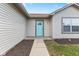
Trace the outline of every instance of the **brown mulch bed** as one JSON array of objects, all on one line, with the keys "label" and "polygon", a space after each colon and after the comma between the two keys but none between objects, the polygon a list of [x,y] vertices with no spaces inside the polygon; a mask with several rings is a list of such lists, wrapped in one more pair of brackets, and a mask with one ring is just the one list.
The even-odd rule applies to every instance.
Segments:
[{"label": "brown mulch bed", "polygon": [[71,41],[70,41],[67,39],[55,39],[56,42],[60,44],[79,44],[79,39],[71,39]]},{"label": "brown mulch bed", "polygon": [[5,56],[29,56],[31,50],[34,40],[24,40],[22,41],[14,47],[9,51],[8,52]]}]

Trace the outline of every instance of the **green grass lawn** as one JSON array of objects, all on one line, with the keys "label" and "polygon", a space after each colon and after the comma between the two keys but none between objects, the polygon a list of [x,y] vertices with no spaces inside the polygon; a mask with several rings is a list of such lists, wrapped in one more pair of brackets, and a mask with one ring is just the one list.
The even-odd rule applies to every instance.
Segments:
[{"label": "green grass lawn", "polygon": [[44,41],[46,45],[50,55],[53,56],[59,56],[63,55],[68,56],[79,56],[79,44],[59,44],[56,42],[52,40],[46,40]]}]

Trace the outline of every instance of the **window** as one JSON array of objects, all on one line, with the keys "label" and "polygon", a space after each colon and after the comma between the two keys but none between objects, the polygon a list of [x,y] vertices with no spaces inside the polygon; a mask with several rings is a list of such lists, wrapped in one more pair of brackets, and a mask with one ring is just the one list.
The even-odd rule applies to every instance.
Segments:
[{"label": "window", "polygon": [[63,32],[64,32],[68,33],[66,32],[70,33],[74,33],[77,32],[75,33],[79,32],[79,18],[73,17],[71,18],[63,18]]}]

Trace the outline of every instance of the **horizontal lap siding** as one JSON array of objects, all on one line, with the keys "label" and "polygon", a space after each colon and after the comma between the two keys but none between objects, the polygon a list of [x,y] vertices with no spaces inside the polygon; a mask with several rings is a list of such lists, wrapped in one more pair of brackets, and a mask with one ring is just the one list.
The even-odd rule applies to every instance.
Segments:
[{"label": "horizontal lap siding", "polygon": [[70,33],[71,34],[65,33],[66,34],[62,33],[62,27],[63,29],[62,24],[62,18],[65,17],[79,17],[79,9],[72,6],[68,8],[67,8],[60,12],[59,12],[52,17],[52,29],[53,33],[52,31],[52,37],[55,39],[61,39],[65,38],[66,39],[70,38],[75,39],[79,39],[79,34],[77,33],[72,33],[74,34]]},{"label": "horizontal lap siding", "polygon": [[8,4],[0,4],[0,55],[1,55],[14,46],[22,40],[23,40],[26,35],[25,36],[26,32],[26,20],[24,16],[13,7],[12,7]]}]

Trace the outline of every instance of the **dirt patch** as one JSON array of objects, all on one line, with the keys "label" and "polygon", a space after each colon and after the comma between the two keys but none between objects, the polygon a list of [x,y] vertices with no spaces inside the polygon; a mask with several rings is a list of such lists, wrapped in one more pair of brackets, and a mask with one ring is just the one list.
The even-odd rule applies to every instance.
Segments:
[{"label": "dirt patch", "polygon": [[22,41],[14,47],[9,51],[8,52],[5,56],[29,56],[31,50],[34,40],[24,40]]},{"label": "dirt patch", "polygon": [[79,44],[79,39],[70,39],[72,40],[66,39],[55,39],[56,42],[60,44]]}]

